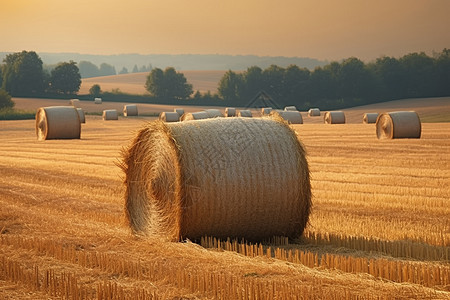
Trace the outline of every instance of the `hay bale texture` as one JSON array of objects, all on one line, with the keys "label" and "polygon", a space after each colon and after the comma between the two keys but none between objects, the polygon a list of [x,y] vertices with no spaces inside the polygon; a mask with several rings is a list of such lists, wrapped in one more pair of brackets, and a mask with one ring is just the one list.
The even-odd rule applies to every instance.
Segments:
[{"label": "hay bale texture", "polygon": [[103,110],[102,119],[105,120],[118,120],[118,115],[117,110],[113,109],[109,110]]},{"label": "hay bale texture", "polygon": [[329,111],[324,114],[324,120],[325,124],[345,124],[345,113],[342,111]]},{"label": "hay bale texture", "polygon": [[180,115],[176,112],[161,112],[159,116],[159,118],[161,121],[168,122],[176,122],[180,121]]},{"label": "hay bale texture", "polygon": [[102,98],[100,98],[96,97],[95,99],[94,97],[94,104],[102,104]]},{"label": "hay bale texture", "polygon": [[138,116],[138,110],[137,105],[133,104],[129,105],[124,105],[123,114],[125,117],[130,116]]},{"label": "hay bale texture", "polygon": [[179,113],[177,114],[181,117],[185,112],[186,111],[182,108],[176,108],[175,107],[174,112]]},{"label": "hay bale texture", "polygon": [[312,108],[308,110],[308,115],[309,117],[320,116],[321,113],[319,108]]},{"label": "hay bale texture", "polygon": [[79,139],[81,132],[81,124],[79,114],[76,108],[69,106],[54,106],[52,107],[45,107],[37,109],[36,118],[36,134],[38,140],[61,139]]},{"label": "hay bale texture", "polygon": [[225,117],[236,117],[236,108],[228,107],[226,108],[225,109]]},{"label": "hay bale texture", "polygon": [[207,109],[203,111],[208,115],[208,118],[225,117],[224,116],[219,109]]},{"label": "hay bale texture", "polygon": [[286,121],[290,124],[303,124],[303,119],[301,113],[298,111],[286,111],[279,110],[275,111],[272,111],[271,115],[272,114],[277,114]]},{"label": "hay bale texture", "polygon": [[262,116],[266,116],[270,114],[272,110],[272,107],[263,107],[265,108],[261,108],[261,114]]},{"label": "hay bale texture", "polygon": [[266,118],[218,118],[190,122],[166,123],[159,121],[150,122],[137,135],[129,148],[123,152],[123,160],[122,167],[125,173],[125,209],[128,222],[134,233],[164,237],[170,240],[181,240],[187,238],[195,240],[205,236],[213,236],[221,238],[234,237],[252,240],[260,240],[274,236],[300,237],[308,221],[311,204],[311,190],[308,164],[305,157],[305,152],[295,133],[282,119]]},{"label": "hay bale texture", "polygon": [[79,115],[80,123],[83,123],[84,125],[85,121],[85,114],[82,108],[76,108],[77,111]]},{"label": "hay bale texture", "polygon": [[419,117],[417,113],[413,111],[398,111],[396,112],[383,113],[378,116],[376,123],[376,133],[378,139],[386,139],[409,138],[421,138],[421,122]]},{"label": "hay bale texture", "polygon": [[238,113],[238,117],[249,117],[249,118],[253,117],[251,110],[240,110]]},{"label": "hay bale texture", "polygon": [[365,113],[363,116],[363,123],[365,124],[369,124],[376,123],[376,121],[378,117],[378,113]]},{"label": "hay bale texture", "polygon": [[181,117],[181,121],[196,120],[204,119],[208,119],[209,118],[208,114],[204,111],[199,111],[201,112],[186,113]]}]

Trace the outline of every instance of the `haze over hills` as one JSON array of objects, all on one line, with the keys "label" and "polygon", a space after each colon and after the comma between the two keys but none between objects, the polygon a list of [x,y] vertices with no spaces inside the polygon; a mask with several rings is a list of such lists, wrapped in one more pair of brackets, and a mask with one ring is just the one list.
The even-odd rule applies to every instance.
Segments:
[{"label": "haze over hills", "polygon": [[[149,65],[163,69],[167,67],[173,67],[178,70],[245,70],[249,67],[254,66],[258,66],[263,69],[268,67],[273,64],[282,67],[286,67],[292,64],[312,70],[316,67],[325,65],[329,62],[311,58],[297,57],[267,56],[245,55],[228,55],[212,54],[208,55],[196,54],[179,54],[175,55],[165,54],[151,54],[147,55],[139,54],[97,55],[73,53],[42,53],[36,52],[45,64],[50,65],[62,62],[74,61],[78,63],[81,61],[88,61],[98,66],[103,63],[113,65],[118,73],[124,67],[131,71],[135,65],[138,67]],[[9,52],[0,52],[0,64]]]}]

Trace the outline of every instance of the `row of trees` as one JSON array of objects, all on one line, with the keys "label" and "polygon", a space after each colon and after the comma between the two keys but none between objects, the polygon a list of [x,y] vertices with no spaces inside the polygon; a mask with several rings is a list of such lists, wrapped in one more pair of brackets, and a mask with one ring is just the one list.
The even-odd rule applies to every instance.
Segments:
[{"label": "row of trees", "polygon": [[99,67],[91,62],[87,61],[80,61],[78,65],[80,72],[82,78],[105,76],[120,74],[136,73],[141,72],[150,72],[152,69],[152,65],[150,64],[147,66],[144,65],[138,68],[135,64],[133,68],[130,73],[126,67],[124,67],[117,73],[114,66],[106,63],[101,63]]},{"label": "row of trees", "polygon": [[312,71],[294,65],[284,68],[273,65],[263,70],[258,67],[254,66],[241,73],[229,71],[220,80],[218,90],[220,98],[235,105],[245,106],[262,89],[281,105],[293,104],[299,108],[306,109],[311,106],[317,106],[329,109],[340,107],[359,105],[404,98],[411,98],[445,96],[450,95],[450,49],[445,49],[433,57],[429,57],[424,53],[411,53],[398,59],[390,57],[382,57],[373,62],[367,64],[354,57],[346,59],[341,62],[334,62],[322,67],[318,67]]}]

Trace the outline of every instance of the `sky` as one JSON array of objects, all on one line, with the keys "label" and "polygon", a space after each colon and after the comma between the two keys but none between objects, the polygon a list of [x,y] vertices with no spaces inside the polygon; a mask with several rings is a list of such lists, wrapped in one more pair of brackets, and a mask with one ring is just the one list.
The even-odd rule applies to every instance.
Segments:
[{"label": "sky", "polygon": [[0,0],[0,52],[17,52],[22,50],[55,53],[62,52],[103,55],[132,53],[147,54],[214,54],[307,57],[330,61],[353,57],[368,61],[384,56],[400,57],[413,52],[424,52],[429,55],[450,47],[450,0],[244,0],[76,0]]}]

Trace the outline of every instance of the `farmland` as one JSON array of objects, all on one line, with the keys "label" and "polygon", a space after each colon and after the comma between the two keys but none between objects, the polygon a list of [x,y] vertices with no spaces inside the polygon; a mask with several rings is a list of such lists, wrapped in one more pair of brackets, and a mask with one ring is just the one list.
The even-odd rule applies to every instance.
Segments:
[{"label": "farmland", "polygon": [[[450,299],[450,123],[441,122],[450,116],[448,98],[442,98],[425,107],[413,100],[380,104],[370,107],[346,110],[348,125],[325,125],[322,118],[309,118],[303,113],[304,125],[293,125],[306,149],[311,173],[313,210],[304,237],[292,241],[279,237],[261,244],[252,244],[239,241],[219,241],[209,236],[196,243],[189,241],[178,243],[166,242],[153,237],[133,236],[125,224],[123,174],[118,165],[122,149],[129,144],[137,132],[151,117],[120,118],[116,121],[102,121],[100,116],[88,115],[79,140],[58,140],[36,141],[34,120],[0,122],[0,299],[215,299],[313,298],[319,299]],[[422,123],[422,139],[377,140],[374,124],[362,124],[362,112],[408,108],[417,110],[421,117],[439,123]],[[16,105],[34,109],[28,101],[37,107],[52,105],[54,100],[37,100],[17,99]],[[146,113],[164,111],[174,107],[142,105]],[[86,110],[94,111],[118,104],[106,103],[96,106],[91,103],[84,103]]]}]

